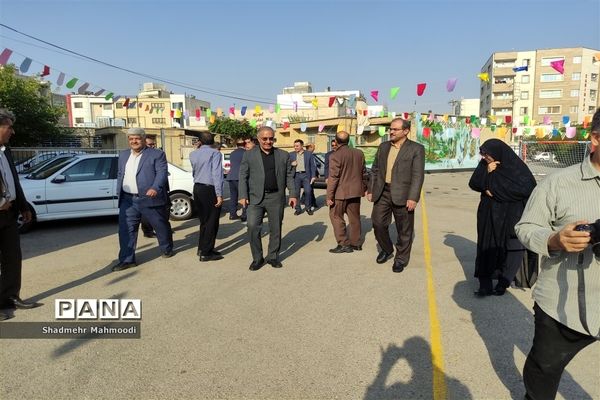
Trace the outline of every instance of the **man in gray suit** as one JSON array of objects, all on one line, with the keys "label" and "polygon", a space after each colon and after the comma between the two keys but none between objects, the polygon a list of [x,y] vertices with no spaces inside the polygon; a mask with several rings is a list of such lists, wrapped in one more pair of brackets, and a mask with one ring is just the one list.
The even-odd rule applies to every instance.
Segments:
[{"label": "man in gray suit", "polygon": [[414,224],[414,211],[419,200],[424,178],[425,152],[422,145],[407,139],[411,129],[410,121],[397,118],[390,123],[390,141],[380,144],[373,163],[371,173],[371,182],[367,197],[369,201],[373,201],[372,221],[375,236],[381,250],[376,260],[379,264],[385,263],[393,254],[393,246],[389,233],[389,225],[393,214],[398,235],[396,246],[396,254],[392,270],[396,272],[402,272],[409,261],[413,238]]},{"label": "man in gray suit", "polygon": [[245,152],[240,166],[239,177],[239,202],[243,207],[247,207],[247,223],[249,238],[253,261],[248,269],[255,271],[261,268],[264,264],[261,236],[262,222],[266,211],[268,217],[270,233],[268,251],[266,262],[275,268],[281,268],[283,264],[278,260],[281,240],[281,230],[285,204],[285,192],[286,186],[290,194],[289,203],[291,207],[295,207],[297,202],[297,193],[294,184],[294,173],[288,153],[280,149],[274,148],[274,129],[264,126],[258,130],[259,146]]}]

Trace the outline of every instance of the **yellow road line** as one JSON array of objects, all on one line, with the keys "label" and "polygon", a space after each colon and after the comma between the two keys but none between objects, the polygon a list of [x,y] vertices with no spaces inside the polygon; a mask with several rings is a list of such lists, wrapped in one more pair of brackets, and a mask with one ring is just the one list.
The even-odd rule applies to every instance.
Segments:
[{"label": "yellow road line", "polygon": [[443,352],[441,337],[440,323],[438,318],[431,260],[431,250],[428,229],[428,223],[424,193],[421,191],[421,208],[423,228],[424,255],[427,280],[428,308],[429,310],[431,353],[433,369],[433,400],[445,400],[447,397],[447,387],[445,378]]}]

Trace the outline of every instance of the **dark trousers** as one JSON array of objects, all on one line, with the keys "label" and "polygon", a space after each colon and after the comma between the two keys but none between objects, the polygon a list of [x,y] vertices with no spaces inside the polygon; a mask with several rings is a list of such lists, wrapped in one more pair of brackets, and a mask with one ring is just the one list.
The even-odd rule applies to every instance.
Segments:
[{"label": "dark trousers", "polygon": [[266,259],[268,261],[272,260],[274,261],[278,260],[279,252],[281,244],[281,232],[285,203],[285,199],[279,192],[273,193],[265,193],[263,200],[258,204],[249,204],[247,212],[247,225],[253,261],[259,262],[263,257],[263,251],[261,233],[264,215],[267,213],[270,233],[269,237],[268,252]]},{"label": "dark trousers", "polygon": [[[306,210],[311,209],[312,205],[313,193],[313,189],[310,183],[310,178],[306,172],[302,172],[300,173],[296,173],[294,177],[294,182],[295,186],[298,190],[297,191],[300,195],[300,188],[303,188],[304,200],[305,208]],[[299,212],[301,209],[301,205],[298,201],[296,208]]]},{"label": "dark trousers", "polygon": [[[361,230],[360,217],[360,197],[340,200],[335,199],[333,206],[329,208],[329,214],[336,240],[339,245],[346,246],[351,245],[356,246],[360,245]],[[344,215],[348,215],[348,226],[346,226]]]},{"label": "dark trousers", "polygon": [[197,183],[194,186],[194,202],[198,215],[200,225],[199,228],[198,254],[206,256],[210,254],[214,249],[217,234],[219,227],[219,222],[221,207],[215,207],[217,200],[215,186]]},{"label": "dark trousers", "polygon": [[[230,202],[229,209],[230,217],[234,217],[237,216],[237,211],[239,196],[239,180],[228,180],[230,195]],[[246,216],[246,207],[242,208],[242,212],[241,216],[244,217]]]},{"label": "dark trousers", "polygon": [[[501,275],[498,280],[498,286],[507,289],[514,279],[519,270],[523,265],[526,249],[517,238],[509,238],[507,245],[506,261]],[[480,290],[489,291],[493,289],[492,277],[479,277]]]},{"label": "dark trousers", "polygon": [[555,398],[563,371],[567,365],[576,354],[585,347],[595,342],[594,338],[571,329],[558,322],[546,314],[536,303],[534,307],[535,329],[533,345],[526,360],[523,372],[523,378],[526,391],[525,399],[534,400],[550,400]]},{"label": "dark trousers", "polygon": [[407,265],[409,261],[413,239],[414,225],[414,211],[410,212],[407,209],[406,204],[397,205],[392,202],[392,198],[389,190],[386,186],[381,196],[373,205],[372,216],[373,229],[377,241],[382,250],[390,254],[394,253],[394,248],[389,233],[389,226],[393,215],[398,236],[397,236],[395,260]]},{"label": "dark trousers", "polygon": [[4,211],[0,211],[0,302],[5,302],[10,296],[19,296],[21,285],[22,257],[17,221],[17,215],[14,204],[11,209]]},{"label": "dark trousers", "polygon": [[135,251],[137,244],[137,240],[139,227],[142,216],[146,219],[155,230],[161,252],[167,252],[172,251],[173,247],[172,230],[169,222],[165,215],[164,206],[148,207],[140,205],[140,198],[123,192],[120,200],[119,215],[119,241],[120,245],[119,262],[124,263],[135,263]]}]

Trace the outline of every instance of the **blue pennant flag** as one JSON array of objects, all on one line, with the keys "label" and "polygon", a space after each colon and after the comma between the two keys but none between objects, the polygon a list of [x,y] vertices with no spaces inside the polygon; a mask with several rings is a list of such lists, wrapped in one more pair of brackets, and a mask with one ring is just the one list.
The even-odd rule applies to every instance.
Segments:
[{"label": "blue pennant flag", "polygon": [[528,71],[528,66],[522,66],[520,67],[514,67],[513,70],[514,72],[527,71]]}]

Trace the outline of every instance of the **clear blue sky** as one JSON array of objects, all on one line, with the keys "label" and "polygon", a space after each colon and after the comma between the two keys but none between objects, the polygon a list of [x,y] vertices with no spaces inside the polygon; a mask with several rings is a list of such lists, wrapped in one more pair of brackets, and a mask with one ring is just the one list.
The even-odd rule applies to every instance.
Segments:
[{"label": "clear blue sky", "polygon": [[[600,0],[420,1],[335,0],[173,1],[132,0],[68,1],[0,0],[0,22],[28,34],[81,53],[125,68],[219,92],[236,92],[241,97],[274,101],[283,88],[297,81],[311,81],[314,91],[359,89],[368,96],[370,90],[380,89],[380,104],[387,104],[392,111],[413,111],[415,98],[418,111],[450,112],[449,99],[479,97],[479,83],[476,75],[493,52],[499,51],[581,46],[600,50]],[[119,94],[135,94],[147,79],[73,57],[0,27],[0,48],[6,47],[98,87],[103,87]],[[174,93],[188,92],[211,102],[212,108],[247,105],[252,108],[256,102],[236,100],[169,85]],[[446,93],[445,83],[451,76],[459,79],[454,93]],[[429,85],[424,96],[417,99],[415,85],[424,81]],[[389,88],[400,86],[400,92],[395,100],[389,101]],[[24,57],[15,53],[11,61],[19,64]],[[42,67],[34,62],[29,73]]]}]

